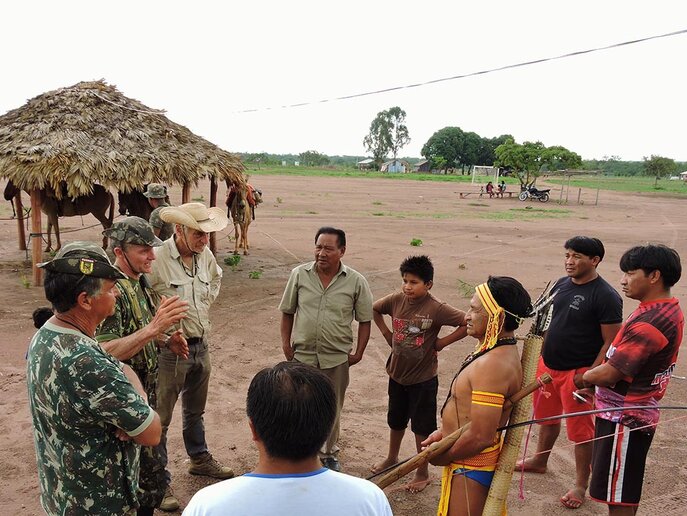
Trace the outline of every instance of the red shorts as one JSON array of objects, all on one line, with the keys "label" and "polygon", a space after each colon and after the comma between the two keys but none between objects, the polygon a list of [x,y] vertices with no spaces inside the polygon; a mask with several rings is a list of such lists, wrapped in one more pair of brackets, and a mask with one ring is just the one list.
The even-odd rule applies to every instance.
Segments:
[{"label": "red shorts", "polygon": [[[584,372],[590,368],[582,368],[574,370],[562,371],[549,369],[544,363],[543,358],[540,357],[537,370],[537,378],[544,373],[550,374],[553,381],[543,387],[544,391],[549,394],[545,395],[538,389],[534,394],[534,418],[541,418],[590,410],[594,408],[592,400],[586,403],[579,402],[572,394],[578,389],[574,384],[573,379],[575,374]],[[594,419],[592,415],[585,415],[565,419],[566,429],[569,440],[576,443],[591,440],[594,436]],[[561,424],[559,419],[541,424],[546,425]]]}]

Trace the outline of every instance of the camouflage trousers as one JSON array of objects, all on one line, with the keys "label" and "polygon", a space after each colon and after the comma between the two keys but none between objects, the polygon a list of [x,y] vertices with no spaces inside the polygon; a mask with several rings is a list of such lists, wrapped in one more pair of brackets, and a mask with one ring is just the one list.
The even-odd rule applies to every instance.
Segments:
[{"label": "camouflage trousers", "polygon": [[[137,497],[141,507],[158,507],[162,501],[167,487],[167,482],[162,454],[162,449],[159,445],[154,447],[141,446],[140,461],[139,486]],[[145,389],[149,404],[153,409],[157,409],[157,390],[158,376],[157,363],[155,368],[151,371],[143,369],[133,368]]]}]

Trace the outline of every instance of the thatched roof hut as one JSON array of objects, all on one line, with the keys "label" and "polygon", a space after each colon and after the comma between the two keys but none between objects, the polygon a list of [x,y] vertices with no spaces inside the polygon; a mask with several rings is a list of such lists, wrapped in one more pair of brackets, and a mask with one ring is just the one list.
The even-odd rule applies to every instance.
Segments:
[{"label": "thatched roof hut", "polygon": [[95,182],[127,192],[149,182],[180,184],[196,183],[201,178],[209,176],[217,181],[227,180],[232,183],[244,183],[243,166],[238,156],[225,151],[182,126],[169,120],[161,111],[149,108],[138,101],[125,96],[114,87],[102,81],[82,82],[70,87],[47,92],[30,100],[23,106],[0,116],[0,177],[9,179],[22,189],[52,189],[59,195],[61,181],[67,182],[67,194],[71,197],[90,193]]}]

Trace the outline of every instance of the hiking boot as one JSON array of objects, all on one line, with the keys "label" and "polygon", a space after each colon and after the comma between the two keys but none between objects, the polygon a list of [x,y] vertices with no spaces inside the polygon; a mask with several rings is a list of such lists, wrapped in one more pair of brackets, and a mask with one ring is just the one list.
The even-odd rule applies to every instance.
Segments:
[{"label": "hiking boot", "polygon": [[171,486],[167,486],[164,497],[159,507],[158,506],[159,510],[167,512],[175,511],[179,509],[180,505],[173,492]]},{"label": "hiking boot", "polygon": [[321,462],[324,467],[331,470],[336,472],[340,472],[341,471],[341,467],[339,462],[337,458],[331,457],[324,457],[326,458],[321,458]]},{"label": "hiking boot", "polygon": [[191,458],[188,468],[189,473],[196,475],[201,475],[219,479],[227,479],[235,477],[232,469],[222,465],[211,456],[210,452],[198,458]]}]

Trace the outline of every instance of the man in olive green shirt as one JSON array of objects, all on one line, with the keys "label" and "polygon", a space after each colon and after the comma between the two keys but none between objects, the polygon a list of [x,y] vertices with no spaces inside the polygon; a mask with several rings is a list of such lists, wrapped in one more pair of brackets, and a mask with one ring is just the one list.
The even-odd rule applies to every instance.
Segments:
[{"label": "man in olive green shirt", "polygon": [[[344,230],[324,226],[318,230],[315,240],[315,261],[301,265],[293,269],[285,289],[279,308],[282,313],[281,324],[281,335],[283,351],[288,360],[295,360],[318,368],[332,380],[337,398],[337,411],[333,428],[320,454],[323,465],[336,471],[341,470],[338,458],[338,444],[340,415],[349,379],[349,367],[361,360],[369,339],[372,316],[372,295],[366,279],[358,272],[340,262],[346,250],[346,238]],[[352,322],[354,318],[359,323],[356,350],[352,354],[353,344]]]}]

